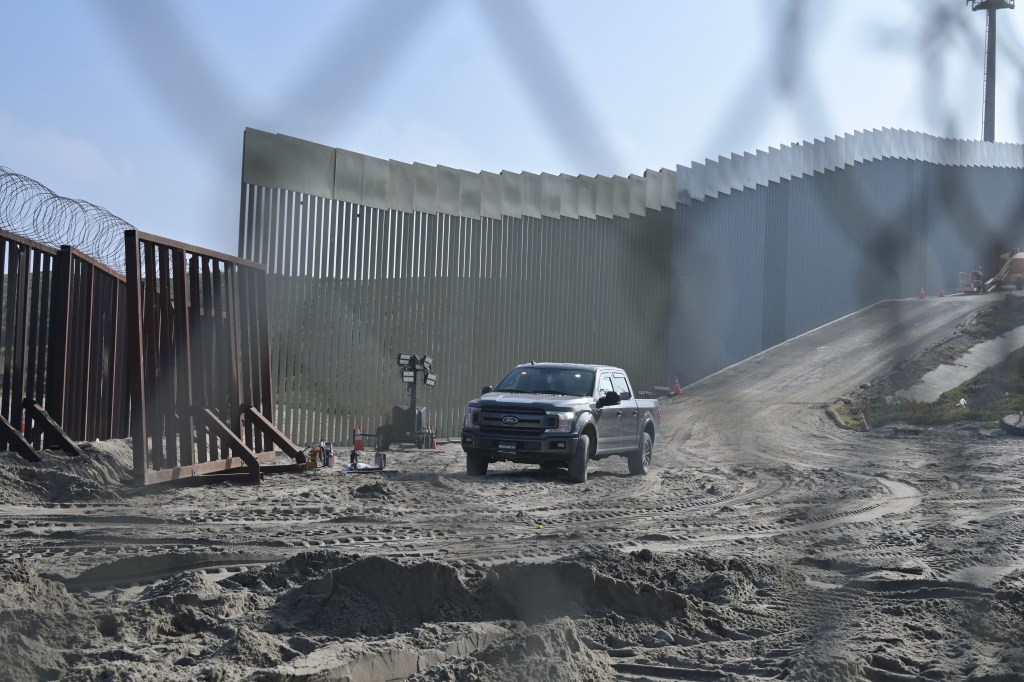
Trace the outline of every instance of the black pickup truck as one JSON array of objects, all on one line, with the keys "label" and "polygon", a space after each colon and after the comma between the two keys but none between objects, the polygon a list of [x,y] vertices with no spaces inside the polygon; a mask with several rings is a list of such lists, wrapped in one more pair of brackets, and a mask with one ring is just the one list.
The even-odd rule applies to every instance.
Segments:
[{"label": "black pickup truck", "polygon": [[539,464],[543,468],[567,467],[570,481],[586,482],[588,461],[615,455],[626,456],[630,474],[646,474],[650,466],[653,448],[660,427],[661,413],[657,399],[638,399],[626,374],[621,368],[599,365],[548,363],[530,363],[517,366],[495,387],[485,386],[481,397],[468,403],[461,435],[462,446],[466,454],[467,473],[472,476],[485,476],[489,463],[499,461]]}]

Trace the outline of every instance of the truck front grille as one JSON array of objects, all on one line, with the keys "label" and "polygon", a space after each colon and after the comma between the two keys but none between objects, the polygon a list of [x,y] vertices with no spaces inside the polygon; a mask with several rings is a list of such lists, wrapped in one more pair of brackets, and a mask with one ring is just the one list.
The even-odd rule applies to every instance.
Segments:
[{"label": "truck front grille", "polygon": [[550,418],[546,413],[537,411],[484,409],[481,413],[480,420],[480,429],[482,433],[513,436],[518,435],[541,435],[549,425]]}]

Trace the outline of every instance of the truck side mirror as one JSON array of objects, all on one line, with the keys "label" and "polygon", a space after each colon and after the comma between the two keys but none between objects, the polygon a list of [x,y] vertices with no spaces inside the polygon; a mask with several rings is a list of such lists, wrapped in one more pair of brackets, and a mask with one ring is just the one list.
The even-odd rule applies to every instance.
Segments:
[{"label": "truck side mirror", "polygon": [[493,391],[493,387],[489,385],[487,385],[482,388],[481,395],[492,392]]},{"label": "truck side mirror", "polygon": [[617,392],[613,391],[608,391],[603,397],[598,400],[598,407],[614,406],[621,404],[621,398]]}]

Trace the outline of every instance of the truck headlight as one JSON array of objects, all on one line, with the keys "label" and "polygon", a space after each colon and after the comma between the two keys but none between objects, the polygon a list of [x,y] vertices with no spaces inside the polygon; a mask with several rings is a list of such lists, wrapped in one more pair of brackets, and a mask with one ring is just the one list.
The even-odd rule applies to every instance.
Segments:
[{"label": "truck headlight", "polygon": [[464,428],[470,429],[479,427],[481,407],[467,407],[464,420]]},{"label": "truck headlight", "polygon": [[567,433],[571,433],[576,414],[570,411],[568,412],[548,412],[547,414],[551,421],[551,426],[545,430],[549,432]]}]

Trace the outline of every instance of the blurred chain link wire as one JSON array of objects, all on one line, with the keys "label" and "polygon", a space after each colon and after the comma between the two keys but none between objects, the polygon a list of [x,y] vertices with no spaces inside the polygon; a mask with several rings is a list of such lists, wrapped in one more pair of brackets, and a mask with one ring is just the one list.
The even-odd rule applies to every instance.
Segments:
[{"label": "blurred chain link wire", "polygon": [[[215,156],[231,155],[238,138],[225,139],[220,132],[234,125],[244,110],[242,95],[216,65],[206,58],[178,5],[168,0],[97,0],[96,5],[140,79],[192,143],[191,154]],[[288,122],[288,129],[309,131],[310,138],[343,125],[353,113],[345,100],[354,91],[364,97],[387,85],[389,77],[418,56],[411,51],[415,38],[443,16],[443,11],[453,0],[365,0],[330,31],[333,39],[320,46],[304,71],[297,73],[291,90],[279,96],[280,107],[268,119]],[[579,87],[562,55],[564,50],[530,1],[478,1],[481,27],[503,55],[508,71],[529,95],[542,123],[568,157],[587,165],[620,167],[611,136],[587,92]],[[734,102],[720,114],[721,128],[710,135],[712,149],[731,150],[730,136],[738,125],[759,126],[774,113],[786,112],[808,130],[828,129],[828,109],[819,85],[810,77],[807,65],[821,37],[811,13],[826,11],[824,0],[777,0],[762,61],[723,68],[748,69]],[[59,197],[35,181],[0,168],[0,226],[51,245],[70,244],[122,271],[124,259],[121,231],[132,227],[116,216],[88,202]],[[942,101],[948,69],[944,55],[951,45],[963,42],[977,58],[977,84],[983,79],[984,23],[959,0],[920,0],[911,3],[922,19],[908,31],[879,23],[875,33],[879,51],[908,52],[916,61],[922,96],[936,128],[947,133],[959,129],[959,102]],[[858,229],[874,217],[872,197],[852,186],[824,197],[855,245],[878,259],[889,259],[911,247],[902,237],[880,232],[865,236]],[[1001,72],[1024,69],[1024,52],[1012,27],[1004,22],[999,34]],[[982,105],[980,86],[975,94],[961,94],[975,100],[979,131]],[[827,651],[834,640],[820,636],[810,644]],[[1018,107],[1024,110],[1024,89],[1013,94]],[[755,95],[767,87],[776,96],[762,100]],[[969,221],[961,221],[961,230],[973,229]],[[639,172],[643,169],[620,168],[620,173]],[[332,111],[329,122],[317,113]],[[922,197],[907,197],[910,204]],[[832,135],[853,131],[833,130]],[[560,172],[550,168],[533,171]]]}]

